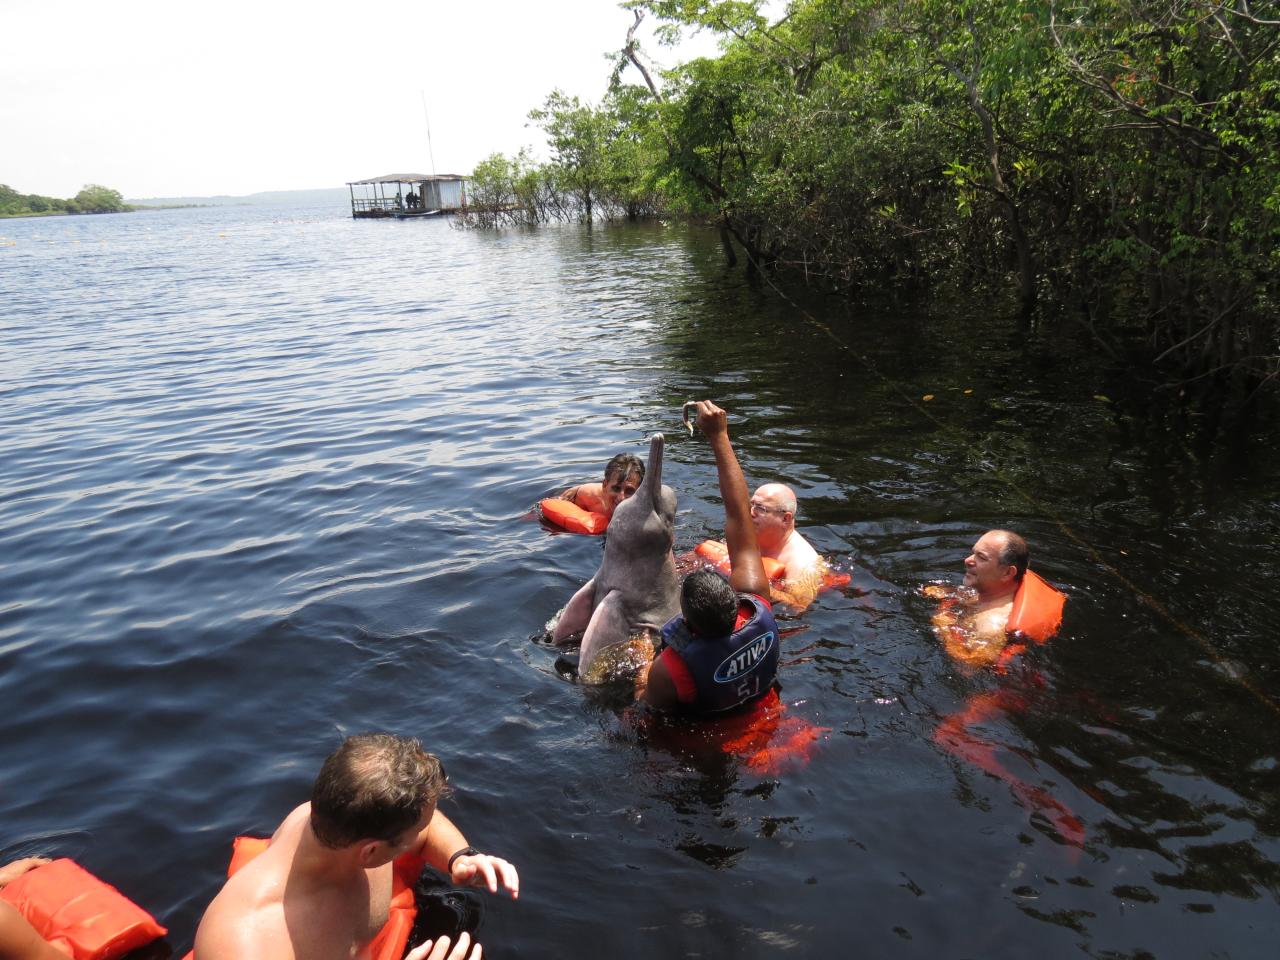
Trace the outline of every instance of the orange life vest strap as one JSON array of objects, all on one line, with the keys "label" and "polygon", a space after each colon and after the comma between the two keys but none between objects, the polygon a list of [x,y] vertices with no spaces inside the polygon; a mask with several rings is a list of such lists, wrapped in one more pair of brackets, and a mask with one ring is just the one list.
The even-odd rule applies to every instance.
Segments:
[{"label": "orange life vest strap", "polygon": [[543,517],[551,523],[571,532],[593,535],[604,533],[611,519],[603,514],[585,510],[571,501],[551,498],[542,500],[539,505]]},{"label": "orange life vest strap", "polygon": [[843,572],[836,572],[829,569],[824,573],[820,590],[835,589],[846,587],[851,583],[852,579],[851,573]]},{"label": "orange life vest strap", "polygon": [[1015,597],[1006,629],[1010,632],[1020,633],[1039,643],[1045,643],[1057,630],[1061,624],[1065,595],[1051,586],[1034,572],[1027,569]]},{"label": "orange life vest strap", "polygon": [[[392,893],[387,921],[370,944],[371,960],[401,960],[414,924],[417,911],[414,893],[414,886],[424,866],[423,859],[409,852],[393,861]],[[268,848],[269,839],[240,836],[233,841],[233,853],[228,869],[228,878]]]},{"label": "orange life vest strap", "polygon": [[[731,566],[727,545],[723,542],[712,540],[705,540],[695,547],[695,552],[700,556],[714,565],[716,569],[727,576],[731,574]],[[785,565],[773,558],[761,557],[766,577],[771,581],[785,579],[786,570]]]},{"label": "orange life vest strap", "polygon": [[[731,573],[731,565],[729,560],[727,546],[722,541],[706,540],[695,547],[695,553],[715,565],[716,569],[727,576]],[[819,590],[848,587],[852,579],[851,574],[825,569]],[[774,558],[762,557],[762,562],[767,578],[771,581],[786,580],[786,569],[784,564]]]},{"label": "orange life vest strap", "polygon": [[115,888],[99,879],[69,859],[59,858],[26,873],[0,890],[0,897],[12,904],[48,943],[69,953],[76,960],[114,960],[166,934],[167,930],[148,913],[128,899]]},{"label": "orange life vest strap", "polygon": [[227,875],[229,879],[249,862],[266,850],[270,842],[270,838],[261,838],[246,836],[236,836],[233,841],[233,849],[232,856],[227,869]]}]

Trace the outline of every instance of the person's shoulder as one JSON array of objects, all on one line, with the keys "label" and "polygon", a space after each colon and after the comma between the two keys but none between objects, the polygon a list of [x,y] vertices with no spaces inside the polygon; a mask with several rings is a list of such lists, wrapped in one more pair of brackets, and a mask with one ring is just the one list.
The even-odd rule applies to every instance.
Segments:
[{"label": "person's shoulder", "polygon": [[678,651],[667,646],[654,660],[649,666],[643,690],[639,698],[649,706],[660,711],[672,711],[678,709],[682,701],[682,688],[692,686],[692,678],[688,668]]},{"label": "person's shoulder", "polygon": [[612,516],[612,506],[606,497],[603,486],[599,484],[593,484],[588,486],[580,487],[578,495],[575,499],[577,505],[592,512],[603,514],[607,516]]},{"label": "person's shoulder", "polygon": [[206,917],[236,916],[260,910],[279,900],[282,895],[283,881],[289,874],[302,833],[308,823],[310,806],[309,802],[296,808],[283,820],[261,852],[244,859],[229,877],[206,913]]},{"label": "person's shoulder", "polygon": [[287,834],[300,828],[303,823],[310,819],[311,803],[307,801],[297,806],[284,818],[272,837],[273,842]]},{"label": "person's shoulder", "polygon": [[790,567],[792,562],[805,567],[814,566],[823,562],[819,553],[798,530],[793,530],[782,552],[784,561]]},{"label": "person's shoulder", "polygon": [[255,895],[259,888],[254,881],[253,872],[248,866],[229,879],[207,909],[197,929],[194,947],[195,960],[292,960],[294,952],[285,922],[282,902],[268,902]]},{"label": "person's shoulder", "polygon": [[973,631],[977,634],[990,637],[1003,637],[1012,611],[1012,601],[1004,604],[976,612],[972,619]]}]

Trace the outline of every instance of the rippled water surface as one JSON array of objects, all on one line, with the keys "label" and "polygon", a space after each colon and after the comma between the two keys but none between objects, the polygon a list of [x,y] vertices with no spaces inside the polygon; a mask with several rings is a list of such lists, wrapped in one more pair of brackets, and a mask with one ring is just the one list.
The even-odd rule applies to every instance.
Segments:
[{"label": "rippled water surface", "polygon": [[[1069,325],[1027,339],[1000,310],[793,305],[724,271],[714,239],[675,225],[474,234],[437,222],[353,223],[341,209],[231,207],[0,223],[0,856],[72,855],[161,917],[181,951],[220,882],[234,834],[268,832],[307,791],[320,762],[344,734],[380,728],[415,735],[445,759],[458,793],[447,808],[475,844],[510,857],[524,875],[520,901],[491,900],[482,938],[492,956],[1272,957],[1280,930],[1280,662],[1272,613],[1280,586],[1276,463],[1257,460],[1202,480],[1108,401]],[[669,438],[665,480],[679,492],[678,549],[720,532],[720,509],[708,447],[679,431],[680,402],[709,395],[726,406],[749,483],[785,478],[800,492],[803,532],[853,580],[786,624],[782,694],[791,718],[827,729],[806,762],[763,771],[730,752],[664,736],[560,677],[554,652],[531,639],[600,561],[597,539],[551,534],[528,516],[531,505],[662,430]],[[1034,567],[1070,594],[1063,632],[1007,677],[956,669],[931,634],[921,582],[950,578],[982,529],[1015,527],[1032,541]],[[971,741],[961,750],[937,734],[963,721]]]}]

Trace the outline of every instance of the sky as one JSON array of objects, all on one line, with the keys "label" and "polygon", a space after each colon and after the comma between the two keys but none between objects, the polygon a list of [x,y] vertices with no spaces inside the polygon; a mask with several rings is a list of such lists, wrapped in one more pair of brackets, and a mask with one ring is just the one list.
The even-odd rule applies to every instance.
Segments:
[{"label": "sky", "polygon": [[[495,152],[512,153],[526,145],[545,155],[543,136],[526,118],[555,87],[592,102],[604,95],[610,70],[604,54],[621,48],[634,17],[611,0],[372,0],[335,4],[281,0],[119,0],[0,0],[5,39],[0,70],[0,181],[19,192],[70,198],[89,182],[117,189],[127,198],[240,195],[262,191],[340,187],[349,181],[392,173],[426,173],[435,172],[469,174],[477,161]],[[647,21],[637,34],[651,61],[661,67],[717,52],[714,38],[700,33],[676,49],[660,47]],[[643,82],[632,68],[628,82]]]}]

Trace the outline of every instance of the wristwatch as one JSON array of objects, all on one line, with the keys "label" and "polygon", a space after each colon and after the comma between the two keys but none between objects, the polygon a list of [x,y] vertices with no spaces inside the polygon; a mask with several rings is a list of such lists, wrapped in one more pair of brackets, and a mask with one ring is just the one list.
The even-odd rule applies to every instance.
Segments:
[{"label": "wristwatch", "polygon": [[454,862],[459,858],[463,856],[471,856],[480,854],[480,851],[472,846],[467,846],[452,854],[448,861],[447,868],[447,872],[452,873]]}]

